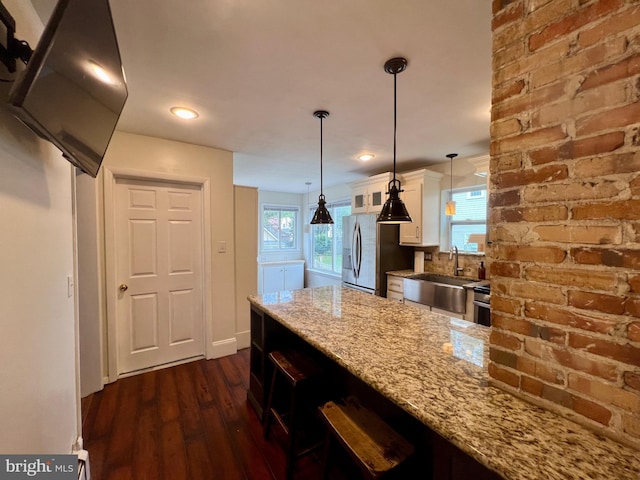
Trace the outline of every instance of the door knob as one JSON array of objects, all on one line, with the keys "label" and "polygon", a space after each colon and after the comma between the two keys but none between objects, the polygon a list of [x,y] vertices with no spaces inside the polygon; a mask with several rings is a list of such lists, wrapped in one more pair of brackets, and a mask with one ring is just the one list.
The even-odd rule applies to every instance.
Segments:
[{"label": "door knob", "polygon": [[119,289],[121,292],[125,292],[128,288],[129,287],[125,284],[121,284],[119,287]]}]

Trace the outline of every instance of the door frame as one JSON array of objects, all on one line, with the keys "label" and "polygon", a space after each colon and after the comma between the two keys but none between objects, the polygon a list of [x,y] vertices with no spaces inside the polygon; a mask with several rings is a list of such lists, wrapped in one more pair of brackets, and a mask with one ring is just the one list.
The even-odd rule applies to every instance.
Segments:
[{"label": "door frame", "polygon": [[205,177],[201,177],[114,167],[103,166],[104,178],[103,184],[104,192],[104,217],[105,265],[106,277],[105,282],[106,300],[107,365],[109,382],[115,382],[119,377],[119,370],[117,350],[117,311],[116,244],[115,227],[116,223],[115,192],[116,181],[123,179],[130,179],[154,182],[169,182],[187,185],[198,185],[202,194],[202,227],[203,317],[204,354],[206,358],[211,358],[212,354],[209,350],[211,343],[212,296],[211,241],[210,180]]}]

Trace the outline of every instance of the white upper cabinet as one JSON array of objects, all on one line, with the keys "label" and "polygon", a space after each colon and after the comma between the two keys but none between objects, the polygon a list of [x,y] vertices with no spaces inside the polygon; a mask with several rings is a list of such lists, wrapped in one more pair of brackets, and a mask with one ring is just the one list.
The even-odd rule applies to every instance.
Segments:
[{"label": "white upper cabinet", "polygon": [[412,172],[402,173],[402,191],[400,195],[412,219],[412,223],[400,224],[400,245],[425,246],[438,245],[440,240],[439,234],[440,222],[440,183],[443,175],[426,169],[422,169]]},{"label": "white upper cabinet", "polygon": [[388,183],[392,178],[392,174],[388,172],[370,177],[368,179],[351,183],[350,186],[352,190],[352,214],[369,213],[379,213],[387,199]]}]

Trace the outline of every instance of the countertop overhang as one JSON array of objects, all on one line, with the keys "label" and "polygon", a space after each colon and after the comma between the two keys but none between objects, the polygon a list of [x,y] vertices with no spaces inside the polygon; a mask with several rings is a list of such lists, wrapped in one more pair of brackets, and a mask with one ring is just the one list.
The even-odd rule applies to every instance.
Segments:
[{"label": "countertop overhang", "polygon": [[490,469],[509,479],[639,479],[640,459],[636,450],[599,435],[559,415],[526,402],[489,384],[488,365],[489,328],[437,314],[339,286],[331,286],[250,296],[249,301],[427,426]]}]

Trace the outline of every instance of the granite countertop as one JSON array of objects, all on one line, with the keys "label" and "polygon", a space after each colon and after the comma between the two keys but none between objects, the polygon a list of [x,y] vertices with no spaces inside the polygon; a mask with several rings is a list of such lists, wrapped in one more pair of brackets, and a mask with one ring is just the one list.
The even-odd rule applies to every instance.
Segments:
[{"label": "granite countertop", "polygon": [[396,276],[404,278],[418,273],[413,270],[409,270],[407,269],[405,270],[401,270],[384,272],[388,275]]},{"label": "granite countertop", "polygon": [[640,459],[637,451],[606,438],[556,414],[528,403],[489,384],[487,371],[489,328],[444,316],[339,286],[324,287],[249,296],[250,302],[268,314],[466,453],[505,478],[514,480],[549,479],[638,479],[640,475]]}]

